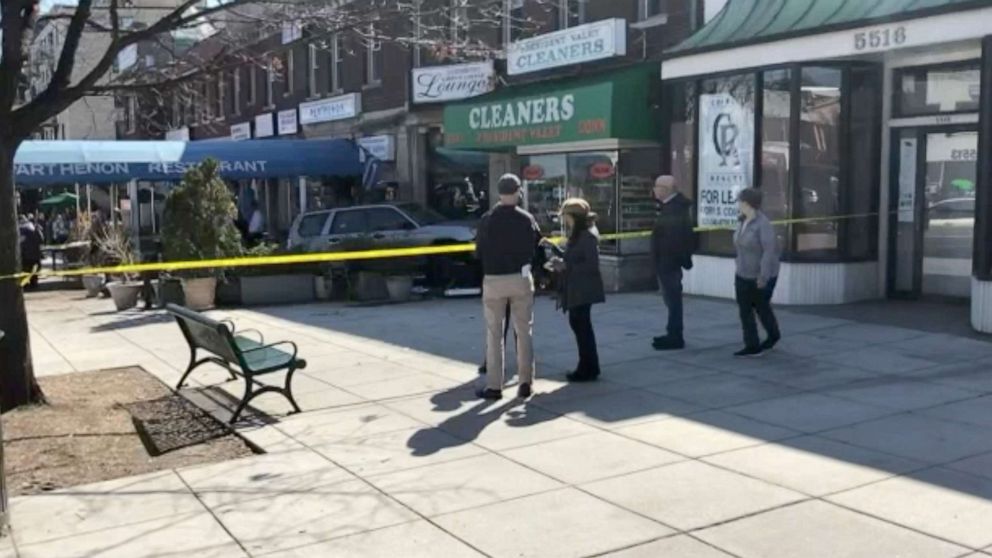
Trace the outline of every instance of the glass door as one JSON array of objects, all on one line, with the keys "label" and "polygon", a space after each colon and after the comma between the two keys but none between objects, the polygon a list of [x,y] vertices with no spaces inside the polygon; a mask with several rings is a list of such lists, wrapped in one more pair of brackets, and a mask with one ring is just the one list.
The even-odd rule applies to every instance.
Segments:
[{"label": "glass door", "polygon": [[964,129],[931,129],[899,129],[895,138],[893,193],[893,231],[890,291],[894,296],[915,297],[926,295],[969,297],[974,235],[975,191],[978,135],[976,131]]}]

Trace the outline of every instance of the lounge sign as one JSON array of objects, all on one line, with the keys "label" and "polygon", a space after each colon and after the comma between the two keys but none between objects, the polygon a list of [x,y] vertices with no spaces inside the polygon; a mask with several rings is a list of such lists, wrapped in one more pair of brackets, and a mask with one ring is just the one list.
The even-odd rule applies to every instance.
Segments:
[{"label": "lounge sign", "polygon": [[595,61],[626,54],[626,21],[622,19],[607,19],[512,43],[507,51],[507,74],[514,75],[529,73],[559,67]]},{"label": "lounge sign", "polygon": [[446,146],[458,148],[492,148],[522,145],[611,138],[613,87],[612,81],[548,91],[515,98],[508,98],[479,103],[447,106],[444,119]]},{"label": "lounge sign", "polygon": [[496,75],[492,61],[487,62],[419,68],[412,70],[412,94],[413,102],[417,104],[440,102],[469,98],[490,92],[494,89]]}]

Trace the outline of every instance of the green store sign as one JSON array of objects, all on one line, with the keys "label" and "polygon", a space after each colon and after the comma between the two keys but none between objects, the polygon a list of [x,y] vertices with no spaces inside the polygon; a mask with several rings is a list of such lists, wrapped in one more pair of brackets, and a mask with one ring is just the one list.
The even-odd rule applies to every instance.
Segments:
[{"label": "green store sign", "polygon": [[474,149],[496,149],[527,145],[582,141],[612,138],[639,139],[657,139],[656,119],[650,101],[653,89],[648,79],[649,73],[642,69],[621,72],[595,80],[572,81],[572,85],[543,85],[518,88],[516,93],[511,89],[463,103],[447,106],[444,111],[445,145],[451,148]]}]

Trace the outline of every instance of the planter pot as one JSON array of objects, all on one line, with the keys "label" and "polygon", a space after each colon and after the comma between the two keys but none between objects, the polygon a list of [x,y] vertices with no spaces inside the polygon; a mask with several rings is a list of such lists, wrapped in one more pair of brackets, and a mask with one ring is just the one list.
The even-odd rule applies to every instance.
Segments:
[{"label": "planter pot", "polygon": [[153,279],[149,281],[151,288],[150,296],[154,299],[150,301],[145,301],[146,307],[161,308],[163,305],[161,295],[161,282],[157,279]]},{"label": "planter pot", "polygon": [[167,304],[184,305],[185,299],[181,280],[177,278],[165,278],[160,280],[158,297],[160,302],[163,307]]},{"label": "planter pot", "polygon": [[283,274],[277,275],[246,276],[240,277],[240,287],[241,303],[245,305],[265,305],[309,303],[315,301],[315,288],[313,276],[308,274]]},{"label": "planter pot", "polygon": [[381,301],[389,298],[389,292],[387,288],[384,276],[380,274],[366,271],[360,271],[356,274],[356,278],[353,283],[354,295],[357,300],[362,302]]},{"label": "planter pot", "polygon": [[200,311],[213,308],[215,304],[217,280],[213,277],[206,278],[191,278],[182,280],[182,288],[185,300],[185,306],[193,310]]},{"label": "planter pot", "polygon": [[322,275],[313,276],[313,281],[314,293],[317,300],[322,301],[327,301],[332,299],[334,293],[333,282],[333,278]]},{"label": "planter pot", "polygon": [[108,290],[117,310],[122,311],[135,307],[142,289],[142,284],[137,282],[111,282],[106,285]]},{"label": "planter pot", "polygon": [[238,277],[229,275],[225,279],[217,284],[216,293],[216,302],[218,305],[231,306],[236,306],[242,304],[240,278]]},{"label": "planter pot", "polygon": [[391,301],[402,302],[409,300],[411,296],[413,284],[413,276],[390,276],[386,278],[386,287]]},{"label": "planter pot", "polygon": [[84,275],[82,278],[83,285],[86,291],[86,297],[91,298],[98,297],[104,285],[104,276],[100,275]]}]

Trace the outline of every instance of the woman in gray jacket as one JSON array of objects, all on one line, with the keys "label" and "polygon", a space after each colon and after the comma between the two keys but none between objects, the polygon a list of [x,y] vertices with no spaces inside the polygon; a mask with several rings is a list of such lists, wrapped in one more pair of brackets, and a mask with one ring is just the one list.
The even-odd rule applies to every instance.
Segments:
[{"label": "woman in gray jacket", "polygon": [[[770,305],[780,268],[778,242],[774,228],[767,216],[761,211],[762,193],[756,189],[748,188],[739,193],[740,222],[734,234],[734,243],[736,250],[736,265],[735,292],[740,314],[745,347],[734,356],[757,356],[774,347],[781,337],[777,321]],[[768,335],[763,343],[759,340],[755,313]]]},{"label": "woman in gray jacket", "polygon": [[579,362],[576,370],[566,375],[569,382],[585,382],[594,381],[601,375],[595,336],[591,321],[591,305],[605,302],[605,293],[599,265],[598,236],[595,227],[595,215],[586,201],[578,198],[571,198],[563,203],[561,211],[568,235],[564,258],[552,260],[551,265],[562,274],[559,304],[568,314],[570,326],[576,337],[579,355]]}]

